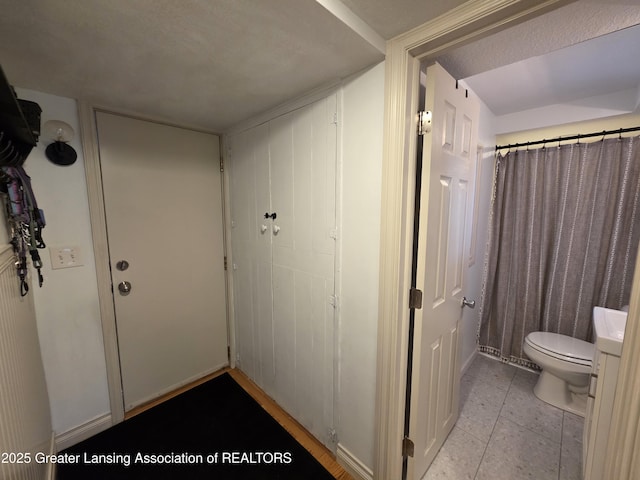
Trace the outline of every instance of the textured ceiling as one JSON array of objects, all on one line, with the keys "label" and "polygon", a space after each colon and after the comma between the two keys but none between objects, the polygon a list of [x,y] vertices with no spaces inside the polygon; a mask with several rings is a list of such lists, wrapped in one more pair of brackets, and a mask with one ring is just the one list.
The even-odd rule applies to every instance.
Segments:
[{"label": "textured ceiling", "polygon": [[[586,99],[605,108],[607,101],[615,103],[616,97],[601,98],[602,96],[617,92],[630,91],[630,98],[637,99],[640,82],[640,62],[629,61],[629,52],[640,47],[640,25],[624,29],[539,56],[517,62],[469,77],[465,81],[469,86],[491,109],[496,116],[554,104],[568,103]],[[632,111],[636,106],[635,101],[627,106],[627,111]]]},{"label": "textured ceiling", "polygon": [[[640,23],[640,0],[607,0],[593,1],[581,0],[460,48],[437,60],[457,79],[465,79],[470,87],[497,116],[550,105],[574,103],[581,100],[584,106],[597,104],[601,108],[619,111],[620,98],[612,94],[628,90],[631,97],[635,97],[640,86],[640,62],[631,61],[630,54],[640,48],[640,27],[632,27]],[[625,110],[632,111],[638,106],[633,101]]]},{"label": "textured ceiling", "polygon": [[210,1],[188,0],[22,0],[12,2],[11,8],[4,8],[0,21],[0,62],[9,80],[19,87],[75,98],[90,99],[107,106],[214,131],[221,131],[238,122],[319,86],[337,80],[382,60],[383,55],[314,0],[220,0]]},{"label": "textured ceiling", "polygon": [[[380,44],[340,20],[337,6],[347,7],[380,37],[387,39],[421,24],[461,4],[460,0],[326,0],[0,0],[4,7],[0,22],[0,63],[10,81],[16,86],[67,97],[88,100],[106,107],[187,126],[223,133],[240,122],[318,87],[329,84],[383,60]],[[567,6],[449,53],[438,60],[457,78],[463,78],[566,46],[640,22],[640,0],[580,0]]]},{"label": "textured ceiling", "polygon": [[465,0],[350,0],[341,0],[345,5],[361,18],[383,37],[388,40],[392,38],[441,15],[446,12],[466,2]]},{"label": "textured ceiling", "polygon": [[640,0],[580,0],[528,21],[479,40],[440,57],[438,61],[456,78],[460,79],[532,57],[538,56],[640,23]]}]

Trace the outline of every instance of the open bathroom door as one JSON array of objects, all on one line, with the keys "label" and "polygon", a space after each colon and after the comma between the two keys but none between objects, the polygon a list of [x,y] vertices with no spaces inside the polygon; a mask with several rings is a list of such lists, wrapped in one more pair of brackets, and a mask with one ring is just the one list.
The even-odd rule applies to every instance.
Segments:
[{"label": "open bathroom door", "polygon": [[470,230],[474,181],[473,164],[476,150],[479,110],[479,99],[462,87],[436,62],[426,69],[426,110],[432,113],[432,130],[424,134],[419,219],[416,287],[423,292],[422,308],[415,311],[415,325],[410,410],[409,437],[414,444],[413,462],[409,462],[408,478],[421,479],[453,427],[459,415],[460,351],[460,325],[468,260],[467,256]]}]

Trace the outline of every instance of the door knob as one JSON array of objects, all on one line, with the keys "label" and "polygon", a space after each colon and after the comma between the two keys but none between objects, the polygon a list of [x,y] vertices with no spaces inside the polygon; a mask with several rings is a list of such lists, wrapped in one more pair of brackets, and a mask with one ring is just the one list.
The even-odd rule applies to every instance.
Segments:
[{"label": "door knob", "polygon": [[469,300],[465,297],[463,297],[462,302],[462,307],[466,306],[472,309],[475,307],[475,300]]},{"label": "door knob", "polygon": [[121,295],[124,296],[128,295],[131,291],[131,283],[127,281],[123,281],[118,284],[118,289]]}]

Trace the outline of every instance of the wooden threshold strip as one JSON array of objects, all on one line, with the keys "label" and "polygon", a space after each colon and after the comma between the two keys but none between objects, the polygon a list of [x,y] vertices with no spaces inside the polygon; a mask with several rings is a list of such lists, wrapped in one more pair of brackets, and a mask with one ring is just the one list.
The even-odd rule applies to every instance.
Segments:
[{"label": "wooden threshold strip", "polygon": [[225,373],[229,373],[236,382],[260,404],[262,408],[266,411],[316,459],[336,480],[353,480],[353,477],[340,466],[332,453],[297,421],[287,413],[257,385],[242,372],[236,369],[232,369],[227,367],[206,376],[198,380],[188,384],[146,404],[137,407],[125,413],[125,421],[176,396]]},{"label": "wooden threshold strip", "polygon": [[236,382],[248,393],[291,435],[337,480],[353,480],[353,477],[339,465],[334,455],[319,441],[298,422],[286,412],[270,397],[257,385],[242,372],[236,369],[232,369],[228,372]]}]

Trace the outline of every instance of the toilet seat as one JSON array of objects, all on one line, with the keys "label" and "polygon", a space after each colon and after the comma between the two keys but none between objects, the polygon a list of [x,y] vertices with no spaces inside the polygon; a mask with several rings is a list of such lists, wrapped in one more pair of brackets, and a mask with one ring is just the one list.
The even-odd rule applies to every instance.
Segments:
[{"label": "toilet seat", "polygon": [[595,345],[575,338],[560,334],[549,332],[532,332],[524,339],[529,346],[541,353],[562,361],[578,365],[590,367],[592,363],[595,353]]}]

